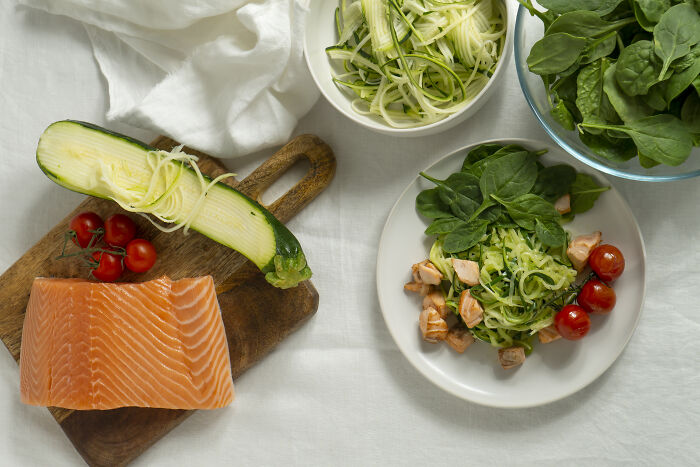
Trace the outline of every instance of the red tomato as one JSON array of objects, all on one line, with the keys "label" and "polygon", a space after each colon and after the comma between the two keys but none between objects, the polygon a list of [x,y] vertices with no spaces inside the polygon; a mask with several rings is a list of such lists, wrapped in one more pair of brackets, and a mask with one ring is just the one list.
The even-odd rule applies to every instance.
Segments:
[{"label": "red tomato", "polygon": [[591,323],[590,318],[584,309],[577,305],[566,305],[555,315],[554,324],[557,330],[562,337],[571,340],[578,340],[585,336],[589,331]]},{"label": "red tomato", "polygon": [[117,280],[121,275],[124,269],[122,261],[122,256],[104,252],[93,252],[92,257],[98,262],[98,266],[90,272],[96,279],[107,282],[111,282]]},{"label": "red tomato", "polygon": [[[85,212],[75,216],[70,222],[70,230],[74,231],[76,235],[73,241],[82,248],[87,248],[97,229],[103,228],[103,222],[99,215],[93,212]],[[97,238],[93,242],[93,246],[96,242]]]},{"label": "red tomato", "polygon": [[124,214],[115,214],[106,219],[104,225],[105,231],[104,238],[105,242],[110,245],[122,247],[131,241],[135,236],[137,228],[133,220]]},{"label": "red tomato", "polygon": [[591,279],[583,287],[577,298],[578,303],[589,313],[606,314],[610,312],[614,307],[616,302],[616,295],[613,289],[597,279]]},{"label": "red tomato", "polygon": [[620,276],[624,270],[625,265],[625,261],[623,256],[619,249],[611,245],[603,244],[594,249],[589,258],[589,264],[598,277],[604,281],[608,282],[616,280]]},{"label": "red tomato", "polygon": [[153,245],[148,241],[144,239],[134,239],[126,245],[126,256],[124,261],[127,268],[132,271],[138,273],[148,271],[153,266],[156,261],[157,257],[156,251]]}]

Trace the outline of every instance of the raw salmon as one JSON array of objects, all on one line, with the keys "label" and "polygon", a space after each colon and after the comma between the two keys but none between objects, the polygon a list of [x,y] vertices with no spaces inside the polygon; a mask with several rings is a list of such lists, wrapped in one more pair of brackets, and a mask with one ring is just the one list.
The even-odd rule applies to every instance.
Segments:
[{"label": "raw salmon", "polygon": [[142,283],[101,283],[70,279],[36,278],[33,284],[24,322],[20,360],[20,387],[22,401],[27,404],[75,409],[110,409],[127,406],[152,407],[179,409],[211,409],[223,407],[232,402],[234,395],[227,341],[212,278],[206,277],[173,281],[166,277]]}]

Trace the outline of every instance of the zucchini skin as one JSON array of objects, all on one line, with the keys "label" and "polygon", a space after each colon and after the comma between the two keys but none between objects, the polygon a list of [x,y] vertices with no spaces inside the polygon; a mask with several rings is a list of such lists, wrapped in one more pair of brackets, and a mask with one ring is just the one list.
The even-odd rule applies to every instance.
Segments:
[{"label": "zucchini skin", "polygon": [[[251,208],[263,215],[267,223],[271,227],[275,242],[275,255],[265,264],[254,263],[264,273],[267,281],[276,287],[284,289],[297,286],[299,282],[309,279],[312,274],[300,244],[296,238],[276,217],[260,204],[234,188],[218,181],[217,186],[228,190],[248,203]],[[71,123],[124,141],[146,152],[157,151],[159,150],[143,142],[130,137],[87,122],[72,120],[63,120],[52,123],[47,129],[56,124]],[[42,164],[40,152],[37,148],[36,158],[38,166],[47,177],[59,185],[72,191],[104,199],[112,200],[108,197],[69,185],[58,175],[54,173]],[[172,161],[173,163],[180,164],[185,170],[189,170],[193,175],[198,176],[192,167],[180,161]],[[203,235],[211,238],[207,233],[195,228],[190,227]],[[201,174],[208,183],[212,181],[211,177]],[[221,243],[225,246],[231,246]]]}]

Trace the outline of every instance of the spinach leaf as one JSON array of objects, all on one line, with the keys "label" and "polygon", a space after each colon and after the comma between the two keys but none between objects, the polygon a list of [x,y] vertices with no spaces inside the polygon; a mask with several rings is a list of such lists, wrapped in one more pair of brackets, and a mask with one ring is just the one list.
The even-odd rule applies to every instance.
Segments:
[{"label": "spinach leaf", "polygon": [[469,151],[463,163],[462,167],[462,171],[466,171],[471,165],[480,160],[485,159],[504,147],[502,144],[482,144],[474,148]]},{"label": "spinach leaf", "polygon": [[474,175],[479,178],[482,176],[483,172],[488,164],[508,155],[513,153],[520,152],[527,153],[527,150],[518,145],[506,145],[500,149],[490,156],[476,162],[468,170]]},{"label": "spinach leaf", "polygon": [[681,111],[681,119],[691,133],[696,134],[700,134],[700,98],[696,93],[692,93],[686,98]]},{"label": "spinach leaf", "polygon": [[660,114],[634,121],[621,125],[614,125],[580,124],[585,128],[591,127],[621,131],[629,135],[634,141],[640,154],[661,163],[672,166],[677,166],[686,160],[692,150],[693,142],[689,132],[684,123],[672,115],[668,114]]},{"label": "spinach leaf", "polygon": [[662,112],[666,110],[669,104],[665,99],[667,83],[662,81],[650,87],[646,95],[640,96],[643,101],[651,108],[657,111]]},{"label": "spinach leaf", "polygon": [[580,0],[576,1],[566,0],[538,0],[538,3],[552,12],[558,14],[562,14],[578,10],[585,10],[594,12],[601,16],[603,16],[613,11],[622,0]]},{"label": "spinach leaf", "polygon": [[622,91],[615,78],[617,63],[613,63],[604,71],[603,86],[604,91],[612,106],[623,122],[627,122],[640,119],[653,114],[653,110],[647,105],[637,96],[629,96]]},{"label": "spinach leaf", "polygon": [[500,205],[494,205],[484,210],[478,215],[477,220],[484,220],[490,222],[494,222],[502,216],[502,210]]},{"label": "spinach leaf", "polygon": [[554,201],[569,192],[570,188],[576,177],[576,170],[572,167],[566,164],[561,164],[546,167],[539,172],[534,186],[530,192],[550,201]]},{"label": "spinach leaf", "polygon": [[602,19],[598,13],[592,11],[580,10],[565,13],[558,17],[545,32],[545,36],[557,33],[566,33],[575,36],[585,38],[592,38],[603,35],[618,30],[626,25],[634,22],[635,18],[627,18],[619,21],[609,22]]},{"label": "spinach leaf", "polygon": [[653,32],[654,25],[659,21],[652,21],[646,17],[644,12],[637,2],[633,0],[633,8],[634,14],[638,24],[643,29],[648,32]]},{"label": "spinach leaf", "polygon": [[622,139],[614,138],[614,141],[606,135],[593,135],[587,132],[579,133],[580,140],[596,154],[606,159],[616,162],[623,162],[631,159],[638,155],[636,146],[632,140],[628,138]]},{"label": "spinach leaf", "polygon": [[455,217],[451,217],[447,218],[440,218],[433,221],[424,232],[428,235],[437,234],[443,234],[448,233],[460,227],[466,226],[466,222],[462,220]]},{"label": "spinach leaf", "polygon": [[638,159],[641,166],[648,169],[652,168],[660,164],[660,163],[646,156],[640,152],[638,155]]},{"label": "spinach leaf", "polygon": [[[579,73],[577,80],[577,93],[576,104],[583,118],[583,123],[600,123],[615,122],[617,119],[617,115],[608,98],[603,89],[603,81],[604,75],[610,63],[609,59],[604,58],[598,60],[583,68]],[[598,130],[590,130],[591,133],[601,132]]]},{"label": "spinach leaf", "polygon": [[554,208],[553,204],[534,194],[529,193],[520,196],[510,201],[500,198],[495,195],[491,195],[494,199],[504,206],[515,223],[527,230],[534,232],[537,218],[543,221],[552,221],[556,222],[560,216],[558,212]]},{"label": "spinach leaf", "polygon": [[440,218],[451,217],[453,216],[448,206],[443,202],[438,194],[437,189],[433,187],[433,189],[424,190],[420,192],[416,199],[416,210],[422,215],[429,218]]},{"label": "spinach leaf", "polygon": [[663,13],[671,7],[671,3],[670,0],[634,0],[634,5],[640,9],[646,19],[654,24],[659,22]]},{"label": "spinach leaf", "polygon": [[575,130],[575,124],[574,119],[571,113],[568,109],[563,100],[559,99],[556,105],[553,106],[550,110],[550,114],[554,120],[558,123],[565,129],[571,131]]},{"label": "spinach leaf", "polygon": [[543,245],[551,247],[557,247],[565,245],[567,241],[567,237],[566,233],[558,221],[552,221],[548,220],[542,221],[540,219],[536,219],[535,232],[538,238]]},{"label": "spinach leaf", "polygon": [[573,214],[581,214],[591,209],[602,192],[609,190],[609,187],[602,187],[596,183],[590,175],[578,173],[574,182],[571,187],[571,208]]},{"label": "spinach leaf", "polygon": [[670,102],[684,92],[700,74],[700,46],[696,45],[691,52],[685,57],[690,57],[693,59],[691,64],[682,70],[676,72],[666,81],[666,85],[664,89],[664,97],[666,102]]},{"label": "spinach leaf", "polygon": [[478,189],[478,179],[470,174],[461,172],[453,173],[444,181],[436,179],[422,172],[421,171],[420,175],[436,184],[438,197],[443,204],[449,207],[449,211],[455,216],[466,221],[468,220],[474,211],[478,208],[481,201]]},{"label": "spinach leaf", "polygon": [[672,61],[688,54],[691,47],[700,41],[700,16],[691,5],[684,3],[673,6],[664,12],[654,29],[654,52],[664,63],[657,79],[661,80]]},{"label": "spinach leaf", "polygon": [[659,76],[660,66],[654,55],[654,45],[649,40],[640,40],[626,47],[620,54],[617,63],[615,75],[617,81],[621,89],[629,96],[633,96],[646,94],[650,87],[657,82],[657,77]]},{"label": "spinach leaf", "polygon": [[592,41],[586,48],[582,54],[580,62],[582,64],[587,64],[604,57],[606,57],[612,53],[617,45],[616,40],[616,33],[612,32],[607,35],[599,39]]},{"label": "spinach leaf", "polygon": [[534,44],[526,61],[530,71],[541,76],[556,74],[562,72],[576,63],[587,44],[587,40],[583,38],[564,33],[557,33],[545,36]]},{"label": "spinach leaf", "polygon": [[700,96],[700,75],[694,79],[692,83],[693,87],[696,89],[696,93]]},{"label": "spinach leaf", "polygon": [[448,253],[456,253],[464,251],[475,245],[486,235],[488,223],[487,221],[475,221],[463,226],[462,226],[447,234],[444,239],[443,244],[443,250]]},{"label": "spinach leaf", "polygon": [[528,10],[531,16],[537,16],[543,23],[546,30],[556,17],[554,13],[550,11],[543,12],[534,7],[531,0],[518,0],[518,4],[519,3]]},{"label": "spinach leaf", "polygon": [[517,152],[505,156],[495,160],[487,164],[480,179],[479,184],[483,198],[485,202],[490,201],[489,196],[494,195],[504,198],[513,198],[522,194],[528,193],[535,183],[537,176],[537,167],[535,157],[526,152]]}]

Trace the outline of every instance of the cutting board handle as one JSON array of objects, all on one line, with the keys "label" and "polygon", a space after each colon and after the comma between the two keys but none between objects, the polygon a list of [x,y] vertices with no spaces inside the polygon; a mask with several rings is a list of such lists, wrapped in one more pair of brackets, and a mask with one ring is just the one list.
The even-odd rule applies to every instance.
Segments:
[{"label": "cutting board handle", "polygon": [[308,160],[310,167],[302,179],[269,206],[265,206],[282,222],[287,222],[293,215],[301,210],[323,190],[334,176],[336,164],[332,149],[318,137],[309,134],[305,134],[296,137],[263,163],[237,185],[237,189],[260,202],[261,195],[291,167],[304,157]]}]

